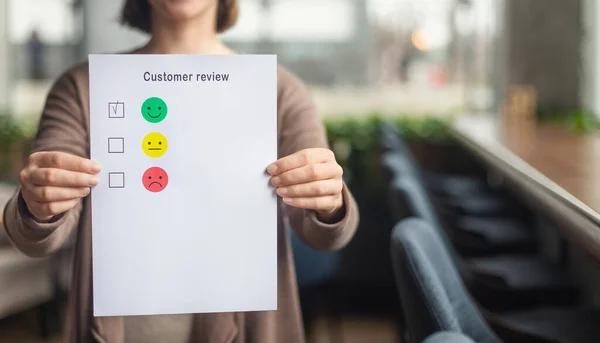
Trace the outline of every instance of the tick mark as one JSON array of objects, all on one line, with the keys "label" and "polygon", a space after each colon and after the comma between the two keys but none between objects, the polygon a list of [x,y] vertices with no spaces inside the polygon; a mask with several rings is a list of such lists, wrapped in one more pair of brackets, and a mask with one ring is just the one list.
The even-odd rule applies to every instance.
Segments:
[{"label": "tick mark", "polygon": [[112,109],[114,114],[115,114],[116,116],[117,112],[119,105],[123,104],[124,103],[118,101],[112,106],[111,107]]},{"label": "tick mark", "polygon": [[109,118],[124,118],[125,116],[124,102],[118,101],[114,102],[109,102],[108,105],[108,114]]}]

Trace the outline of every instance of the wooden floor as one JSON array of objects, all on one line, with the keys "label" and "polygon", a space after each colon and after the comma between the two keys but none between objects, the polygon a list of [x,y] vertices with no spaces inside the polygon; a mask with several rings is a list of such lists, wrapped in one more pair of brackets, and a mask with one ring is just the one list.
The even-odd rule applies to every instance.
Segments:
[{"label": "wooden floor", "polygon": [[338,321],[330,318],[322,317],[316,320],[314,333],[308,337],[308,343],[369,343],[373,342],[382,343],[400,343],[400,338],[392,318],[352,316],[343,317]]},{"label": "wooden floor", "polygon": [[[335,320],[322,316],[316,320],[313,333],[308,338],[308,343],[367,343],[371,342],[384,343],[400,343],[399,336],[392,318],[353,316],[343,317],[339,320]],[[29,312],[8,318],[0,321],[0,342],[21,343],[58,343],[62,341],[60,336],[55,336],[47,339],[43,339],[38,335],[36,317],[36,312]]]}]

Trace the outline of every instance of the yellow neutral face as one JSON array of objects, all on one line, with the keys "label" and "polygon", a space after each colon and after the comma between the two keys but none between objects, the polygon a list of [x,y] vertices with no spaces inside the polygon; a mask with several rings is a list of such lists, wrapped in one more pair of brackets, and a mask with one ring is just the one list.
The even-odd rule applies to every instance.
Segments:
[{"label": "yellow neutral face", "polygon": [[168,142],[164,135],[157,132],[153,132],[146,135],[142,141],[142,149],[146,155],[152,158],[157,158],[163,156],[166,151],[168,147]]}]

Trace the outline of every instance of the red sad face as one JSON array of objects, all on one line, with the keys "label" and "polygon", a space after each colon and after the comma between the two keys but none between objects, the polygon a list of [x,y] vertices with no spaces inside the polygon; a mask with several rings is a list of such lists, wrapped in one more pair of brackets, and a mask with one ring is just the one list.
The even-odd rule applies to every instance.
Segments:
[{"label": "red sad face", "polygon": [[168,176],[166,172],[162,168],[156,167],[151,167],[145,171],[142,177],[142,182],[144,186],[148,191],[158,193],[156,192],[160,192],[166,188],[168,183]]}]

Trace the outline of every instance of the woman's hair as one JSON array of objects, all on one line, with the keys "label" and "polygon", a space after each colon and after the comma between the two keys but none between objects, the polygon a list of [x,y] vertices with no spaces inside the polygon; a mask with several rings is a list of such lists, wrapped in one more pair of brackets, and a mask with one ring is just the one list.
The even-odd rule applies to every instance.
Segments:
[{"label": "woman's hair", "polygon": [[[147,0],[126,0],[122,9],[120,20],[122,24],[138,29],[147,33],[151,33],[151,9]],[[229,29],[235,25],[237,21],[239,13],[239,7],[238,0],[218,0],[218,5],[216,23],[216,32],[221,33]]]}]

